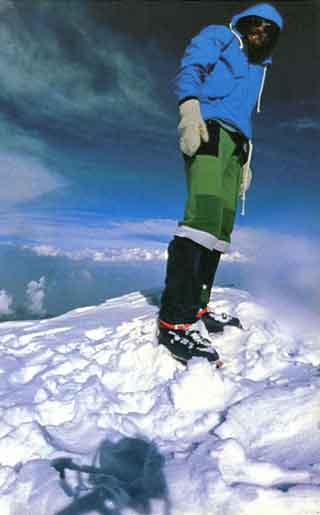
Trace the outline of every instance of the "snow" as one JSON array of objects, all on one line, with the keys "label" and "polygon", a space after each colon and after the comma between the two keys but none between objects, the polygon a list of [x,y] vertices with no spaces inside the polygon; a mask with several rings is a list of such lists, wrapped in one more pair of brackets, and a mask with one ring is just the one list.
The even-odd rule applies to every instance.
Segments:
[{"label": "snow", "polygon": [[[257,303],[247,292],[230,288],[214,288],[211,306],[218,313],[227,312],[241,318],[245,330],[229,326],[222,335],[213,335],[213,342],[225,364],[221,370],[201,359],[193,359],[186,368],[172,359],[167,350],[156,345],[157,308],[139,292],[109,300],[100,305],[77,309],[57,318],[28,322],[8,322],[0,324],[0,515],[33,515],[110,514],[133,515],[139,513],[158,515],[256,515],[273,513],[281,515],[320,515],[320,495],[320,339],[316,332],[291,332],[277,320],[277,313]],[[74,465],[94,467],[89,474],[67,469],[63,479],[52,465],[61,466],[61,459],[71,460]]]}]

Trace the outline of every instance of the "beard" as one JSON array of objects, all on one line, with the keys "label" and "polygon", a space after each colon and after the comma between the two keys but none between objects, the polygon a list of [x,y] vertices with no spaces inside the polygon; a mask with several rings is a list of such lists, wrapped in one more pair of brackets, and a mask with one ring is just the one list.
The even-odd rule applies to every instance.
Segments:
[{"label": "beard", "polygon": [[253,63],[261,63],[270,56],[274,47],[276,43],[276,38],[273,39],[267,38],[259,44],[256,44],[253,42],[246,36],[244,39],[246,51],[248,56],[249,61]]},{"label": "beard", "polygon": [[270,55],[269,46],[269,45],[265,43],[260,45],[256,45],[251,43],[249,39],[245,38],[245,46],[249,61],[253,63],[258,63],[262,62]]},{"label": "beard", "polygon": [[279,28],[274,25],[273,30],[267,34],[262,33],[253,26],[249,16],[240,19],[236,26],[237,29],[242,35],[249,61],[255,63],[260,63],[270,56],[277,42],[279,32]]}]

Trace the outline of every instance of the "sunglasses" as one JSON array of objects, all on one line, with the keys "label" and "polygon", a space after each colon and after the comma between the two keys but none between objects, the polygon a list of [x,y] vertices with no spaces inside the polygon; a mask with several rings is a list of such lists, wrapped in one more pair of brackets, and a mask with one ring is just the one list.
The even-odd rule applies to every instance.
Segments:
[{"label": "sunglasses", "polygon": [[248,24],[254,27],[262,27],[265,32],[271,36],[276,34],[279,30],[276,24],[273,22],[264,18],[257,16],[247,16],[246,19]]}]

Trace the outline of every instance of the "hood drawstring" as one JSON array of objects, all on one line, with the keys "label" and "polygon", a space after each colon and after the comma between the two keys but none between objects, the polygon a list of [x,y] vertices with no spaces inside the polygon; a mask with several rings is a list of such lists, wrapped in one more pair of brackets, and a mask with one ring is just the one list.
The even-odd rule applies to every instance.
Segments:
[{"label": "hood drawstring", "polygon": [[229,27],[231,31],[239,41],[240,45],[240,47],[242,50],[244,46],[241,38],[237,32],[233,29],[232,22],[231,24],[230,22]]},{"label": "hood drawstring", "polygon": [[[267,69],[267,68],[266,64],[264,67],[263,76],[261,83],[258,99],[257,106],[257,113],[261,113],[261,100],[265,82]],[[236,30],[232,27],[234,26],[230,22],[229,27],[231,31],[238,40],[240,44],[240,49],[244,48],[243,42],[240,36]]]},{"label": "hood drawstring", "polygon": [[[252,139],[248,140],[249,149],[248,154],[248,158],[247,162],[243,165],[243,182],[246,181],[249,170],[251,163],[253,151],[253,145],[251,140]],[[261,113],[261,103],[262,95],[265,83],[267,70],[267,66],[265,64],[259,93],[258,97],[257,106],[257,113]],[[237,31],[233,29],[232,22],[229,25],[230,30],[239,41],[241,50],[244,47],[243,42]],[[241,214],[243,217],[245,214],[246,192],[244,191],[241,196],[242,205]]]},{"label": "hood drawstring", "polygon": [[263,77],[261,83],[258,99],[257,106],[257,113],[260,113],[261,111],[261,102],[262,94],[264,87],[265,81],[266,79],[267,67],[266,65],[264,66]]},{"label": "hood drawstring", "polygon": [[[250,166],[251,164],[253,149],[253,145],[251,140],[248,140],[249,149],[247,162],[244,164],[243,168],[243,172],[242,182],[245,183],[248,175]],[[245,211],[246,193],[244,190],[241,196],[242,205],[241,214],[243,216],[245,216]]]}]

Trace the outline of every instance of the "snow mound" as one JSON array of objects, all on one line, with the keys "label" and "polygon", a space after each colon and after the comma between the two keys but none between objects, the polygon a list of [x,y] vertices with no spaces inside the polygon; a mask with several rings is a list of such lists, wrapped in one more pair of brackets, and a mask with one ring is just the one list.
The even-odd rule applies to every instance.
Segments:
[{"label": "snow mound", "polygon": [[213,341],[226,366],[218,370],[206,361],[196,358],[186,367],[173,360],[167,349],[158,347],[156,340],[157,307],[139,292],[106,301],[100,306],[77,309],[54,319],[29,322],[8,322],[0,325],[0,515],[57,515],[115,513],[126,515],[139,513],[181,515],[213,514],[224,515],[247,515],[274,512],[283,515],[318,515],[320,499],[320,411],[319,338],[313,334],[290,336],[276,321],[276,316],[255,302],[246,291],[217,287],[213,293],[212,307],[218,312],[225,311],[240,317],[245,330],[228,327],[222,335],[214,336]]}]

